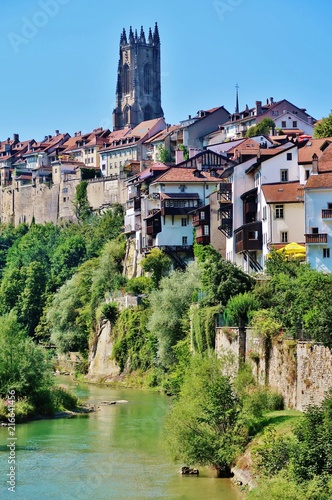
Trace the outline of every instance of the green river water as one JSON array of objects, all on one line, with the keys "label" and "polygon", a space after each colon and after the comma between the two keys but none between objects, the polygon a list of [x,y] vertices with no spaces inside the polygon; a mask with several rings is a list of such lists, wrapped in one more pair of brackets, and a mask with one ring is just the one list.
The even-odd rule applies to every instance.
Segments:
[{"label": "green river water", "polygon": [[[75,389],[79,397],[100,406],[99,410],[84,417],[35,421],[25,424],[21,424],[16,427],[15,455],[16,463],[16,484],[15,493],[8,491],[7,476],[9,472],[7,440],[9,431],[6,427],[0,428],[0,499],[10,498],[26,500],[93,500],[129,499],[134,500],[156,499],[203,500],[239,500],[243,498],[238,489],[229,480],[217,479],[211,471],[200,469],[200,476],[180,476],[177,472],[181,464],[172,464],[163,448],[163,422],[168,403],[166,396],[146,391],[136,390],[118,390],[103,386],[79,385]],[[127,400],[128,403],[108,406],[100,405],[101,401]]]}]

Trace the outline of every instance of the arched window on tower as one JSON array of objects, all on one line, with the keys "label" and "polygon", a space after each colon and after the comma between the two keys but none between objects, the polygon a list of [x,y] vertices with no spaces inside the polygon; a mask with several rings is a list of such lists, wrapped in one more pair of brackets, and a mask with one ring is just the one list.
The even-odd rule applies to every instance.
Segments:
[{"label": "arched window on tower", "polygon": [[150,94],[151,92],[151,69],[149,64],[145,64],[144,69],[144,93],[146,94]]},{"label": "arched window on tower", "polygon": [[123,110],[123,112],[124,126],[125,126],[130,123],[130,106],[126,105]]},{"label": "arched window on tower", "polygon": [[129,79],[129,68],[127,64],[124,64],[123,67],[123,72],[122,76],[123,82],[123,93],[125,94],[129,94],[130,90]]},{"label": "arched window on tower", "polygon": [[147,105],[144,109],[144,121],[151,120],[153,118],[153,114],[152,107],[149,105]]}]

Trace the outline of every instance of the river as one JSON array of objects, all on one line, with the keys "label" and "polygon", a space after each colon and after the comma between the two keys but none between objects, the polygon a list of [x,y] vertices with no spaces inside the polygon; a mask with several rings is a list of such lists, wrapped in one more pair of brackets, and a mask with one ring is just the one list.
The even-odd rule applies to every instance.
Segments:
[{"label": "river", "polygon": [[[15,498],[21,500],[108,500],[115,499],[146,500],[150,499],[183,500],[239,500],[243,498],[235,485],[226,479],[217,479],[209,469],[200,469],[200,476],[180,476],[177,472],[181,464],[172,464],[163,448],[163,422],[168,403],[166,396],[147,391],[125,389],[120,390],[102,386],[79,384],[74,388],[80,398],[99,406],[98,411],[82,417],[65,419],[41,420],[18,425],[16,431],[15,451],[16,455],[16,491],[14,495],[9,491],[6,483],[9,470],[8,458],[9,452],[7,448],[8,428],[0,428],[0,499]],[[101,401],[126,400],[129,402],[113,405],[100,405]]]}]

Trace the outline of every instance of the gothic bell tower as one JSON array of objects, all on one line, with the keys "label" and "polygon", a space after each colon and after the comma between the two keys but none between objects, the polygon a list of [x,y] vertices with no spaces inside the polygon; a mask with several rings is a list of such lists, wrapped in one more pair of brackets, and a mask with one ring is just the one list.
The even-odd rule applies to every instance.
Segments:
[{"label": "gothic bell tower", "polygon": [[153,34],[150,27],[147,40],[142,26],[141,28],[140,35],[130,27],[128,38],[124,28],[120,38],[120,51],[118,69],[116,92],[116,107],[113,111],[113,126],[114,130],[119,130],[127,126],[134,127],[143,121],[163,117],[163,111],[161,105],[160,42],[158,27],[156,22]]}]

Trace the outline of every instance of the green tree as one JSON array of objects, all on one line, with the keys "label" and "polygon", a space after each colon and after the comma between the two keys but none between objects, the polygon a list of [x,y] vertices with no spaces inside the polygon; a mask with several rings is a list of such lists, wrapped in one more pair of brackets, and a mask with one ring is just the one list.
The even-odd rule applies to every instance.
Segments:
[{"label": "green tree", "polygon": [[159,359],[162,366],[168,368],[176,361],[172,347],[180,340],[184,339],[188,333],[189,327],[187,321],[189,314],[189,309],[192,302],[193,295],[199,285],[200,271],[194,263],[190,263],[184,272],[176,271],[172,271],[169,276],[162,279],[160,283],[160,289],[152,291],[150,296],[151,312],[148,328],[158,339],[158,349]]},{"label": "green tree", "polygon": [[82,180],[76,187],[76,191],[75,198],[73,202],[74,210],[75,210],[75,214],[79,222],[81,222],[85,220],[89,217],[91,213],[91,209],[90,205],[88,201],[87,194],[88,181]]},{"label": "green tree", "polygon": [[0,318],[0,395],[5,398],[10,390],[15,390],[15,394],[16,398],[28,397],[35,407],[42,408],[42,399],[47,396],[47,392],[53,385],[53,378],[50,365],[46,358],[44,351],[41,347],[36,346],[20,326],[14,312],[9,313]]},{"label": "green tree", "polygon": [[330,388],[321,406],[315,405],[309,405],[306,409],[303,417],[294,430],[295,437],[297,441],[297,445],[292,450],[290,457],[290,468],[296,481],[300,482],[306,480],[310,480],[318,476],[332,477],[332,462],[331,458],[332,442],[332,391]]},{"label": "green tree", "polygon": [[243,444],[240,437],[241,433],[237,432],[237,425],[240,408],[240,403],[234,392],[229,378],[222,375],[220,361],[213,357],[202,357],[195,355],[186,373],[179,397],[172,405],[166,420],[166,442],[173,459],[182,461],[189,465],[213,466],[221,476],[229,476],[231,467],[239,450]]},{"label": "green tree", "polygon": [[163,251],[157,248],[153,248],[150,252],[142,261],[141,265],[144,271],[151,273],[151,277],[153,281],[155,287],[158,288],[161,278],[167,275],[171,269],[172,261]]},{"label": "green tree", "polygon": [[332,137],[332,110],[331,112],[328,116],[323,118],[316,123],[315,125],[313,134],[315,139],[323,138]]},{"label": "green tree", "polygon": [[164,145],[160,144],[159,144],[157,148],[157,160],[163,163],[172,163],[173,161],[172,155],[171,155],[170,151],[168,151]]},{"label": "green tree", "polygon": [[227,325],[236,326],[246,326],[249,322],[252,312],[258,309],[258,302],[254,295],[250,292],[246,292],[231,297],[227,303],[226,308],[224,312],[224,316]]},{"label": "green tree", "polygon": [[205,296],[202,302],[206,305],[216,305],[220,303],[224,307],[232,296],[249,291],[253,288],[254,280],[235,265],[224,260],[217,250],[210,245],[195,249],[195,255],[198,259],[199,265],[202,270],[201,288]]},{"label": "green tree", "polygon": [[268,134],[270,133],[270,129],[275,127],[275,124],[273,120],[269,118],[263,118],[257,125],[251,126],[248,130],[246,134],[246,137],[255,137],[255,136]]}]

